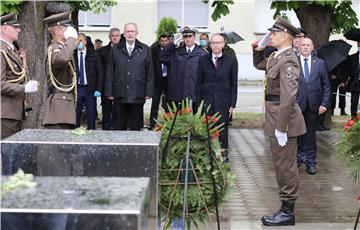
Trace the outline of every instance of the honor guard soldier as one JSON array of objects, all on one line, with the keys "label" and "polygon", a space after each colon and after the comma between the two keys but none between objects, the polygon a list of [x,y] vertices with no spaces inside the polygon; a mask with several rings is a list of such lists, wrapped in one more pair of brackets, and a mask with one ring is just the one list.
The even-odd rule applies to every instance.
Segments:
[{"label": "honor guard soldier", "polygon": [[258,68],[266,70],[265,103],[265,124],[264,133],[269,137],[275,172],[280,192],[280,199],[282,202],[280,210],[271,215],[262,217],[262,224],[272,226],[295,225],[294,205],[298,196],[299,182],[298,169],[296,161],[297,141],[297,137],[305,133],[306,128],[303,116],[297,102],[298,82],[300,71],[300,66],[296,55],[293,50],[292,43],[294,36],[300,32],[284,18],[278,17],[273,26],[268,30],[271,31],[270,39],[272,46],[278,50],[272,53],[268,58],[262,60],[258,57],[264,57],[264,49],[254,50],[254,65]]},{"label": "honor guard soldier", "polygon": [[1,52],[0,58],[1,64],[1,140],[17,132],[21,129],[21,122],[25,116],[25,94],[36,92],[38,88],[38,82],[33,80],[29,81],[27,77],[26,55],[24,50],[17,50],[13,43],[17,40],[20,32],[20,25],[17,19],[17,14],[8,14],[1,17],[0,53]]},{"label": "honor guard soldier", "polygon": [[52,40],[48,48],[46,66],[48,71],[49,93],[45,106],[43,120],[43,124],[45,128],[56,129],[70,129],[75,128],[76,122],[76,107],[75,103],[76,93],[76,79],[77,81],[73,56],[74,51],[76,48],[78,43],[77,38],[77,31],[70,25],[71,21],[71,11],[52,15],[44,19],[44,21],[52,38]]}]

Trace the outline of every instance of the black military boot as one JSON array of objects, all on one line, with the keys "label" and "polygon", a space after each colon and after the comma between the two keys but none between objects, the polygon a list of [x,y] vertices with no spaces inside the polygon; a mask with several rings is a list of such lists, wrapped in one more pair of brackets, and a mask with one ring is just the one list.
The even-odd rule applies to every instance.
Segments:
[{"label": "black military boot", "polygon": [[295,225],[294,205],[294,203],[290,203],[282,200],[282,204],[280,210],[269,216],[263,216],[261,220],[263,224],[263,225],[270,226],[280,226]]}]

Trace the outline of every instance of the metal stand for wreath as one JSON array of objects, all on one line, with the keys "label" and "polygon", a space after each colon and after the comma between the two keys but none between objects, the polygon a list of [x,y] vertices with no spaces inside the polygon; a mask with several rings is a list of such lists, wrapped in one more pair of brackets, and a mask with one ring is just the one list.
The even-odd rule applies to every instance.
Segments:
[{"label": "metal stand for wreath", "polygon": [[[188,187],[189,181],[188,182],[189,172],[189,164],[193,175],[200,192],[200,196],[202,196],[200,186],[200,181],[196,175],[195,168],[190,158],[190,152],[191,136],[190,131],[188,131],[187,140],[186,154],[185,163],[185,169],[184,192],[184,200],[183,213],[182,226],[185,230],[185,218],[188,213],[187,204]],[[215,154],[211,146],[209,126],[208,117],[207,111],[205,109],[206,124],[208,132],[207,139],[209,152],[210,162],[210,169],[212,181],[213,189],[213,198],[215,206],[217,225],[217,229],[220,230],[220,224],[218,208],[218,194],[216,189],[216,185],[215,176],[213,175],[214,169],[214,164]],[[162,165],[164,165],[167,154],[168,147],[171,139],[177,137],[173,137],[172,134],[177,117],[180,107],[179,103],[177,106],[177,110],[174,117],[172,124],[170,128],[168,139],[167,139],[162,153]],[[182,160],[180,163],[180,168],[179,168],[174,190],[175,191],[178,184],[179,184],[179,180],[182,169],[183,170],[182,166],[184,162]],[[208,208],[205,203],[205,207],[210,223],[212,222]],[[168,210],[169,210],[171,205],[171,201],[170,200]],[[168,218],[168,212],[167,215]]]},{"label": "metal stand for wreath", "polygon": [[355,223],[354,230],[357,230],[357,226],[359,222],[360,214],[360,207],[359,209]]}]

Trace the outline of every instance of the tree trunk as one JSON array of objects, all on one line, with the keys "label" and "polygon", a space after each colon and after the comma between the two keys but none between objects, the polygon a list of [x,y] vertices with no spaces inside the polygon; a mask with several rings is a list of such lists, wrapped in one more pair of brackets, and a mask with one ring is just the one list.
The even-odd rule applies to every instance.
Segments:
[{"label": "tree trunk", "polygon": [[29,70],[28,76],[32,79],[36,80],[40,83],[38,92],[26,95],[27,107],[32,107],[32,111],[28,112],[24,125],[25,128],[38,128],[41,126],[43,109],[44,103],[46,99],[46,84],[47,78],[45,68],[47,52],[47,48],[50,38],[46,28],[45,27],[43,20],[46,14],[46,4],[49,2],[43,1],[24,1],[19,18],[21,25],[21,32],[19,38],[19,43],[20,47],[26,49],[27,62]]},{"label": "tree trunk", "polygon": [[333,17],[334,16],[332,8],[326,7],[319,5],[314,4],[308,5],[303,3],[298,9],[294,10],[300,22],[302,28],[306,30],[308,36],[313,40],[315,48],[317,48],[324,44],[328,42],[331,31],[330,24]]}]

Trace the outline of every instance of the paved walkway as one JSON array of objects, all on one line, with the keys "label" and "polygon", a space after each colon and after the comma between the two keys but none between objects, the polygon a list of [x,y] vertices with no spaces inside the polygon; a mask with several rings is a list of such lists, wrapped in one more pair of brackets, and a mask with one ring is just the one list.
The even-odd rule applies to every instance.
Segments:
[{"label": "paved walkway", "polygon": [[262,226],[260,220],[261,216],[271,213],[279,208],[278,190],[274,172],[267,138],[263,135],[263,131],[256,129],[230,129],[229,135],[230,141],[230,150],[231,154],[230,159],[231,170],[236,175],[235,185],[230,195],[228,200],[221,209],[222,229],[230,229],[234,230],[247,229],[298,229],[329,230],[352,229],[359,206],[356,201],[356,197],[360,191],[360,186],[353,183],[349,177],[345,173],[345,166],[340,160],[334,159],[334,145],[340,136],[330,131],[318,132],[318,162],[316,175],[308,175],[305,171],[304,165],[300,170],[300,178],[301,184],[300,195],[295,207],[297,226],[275,228]]}]

